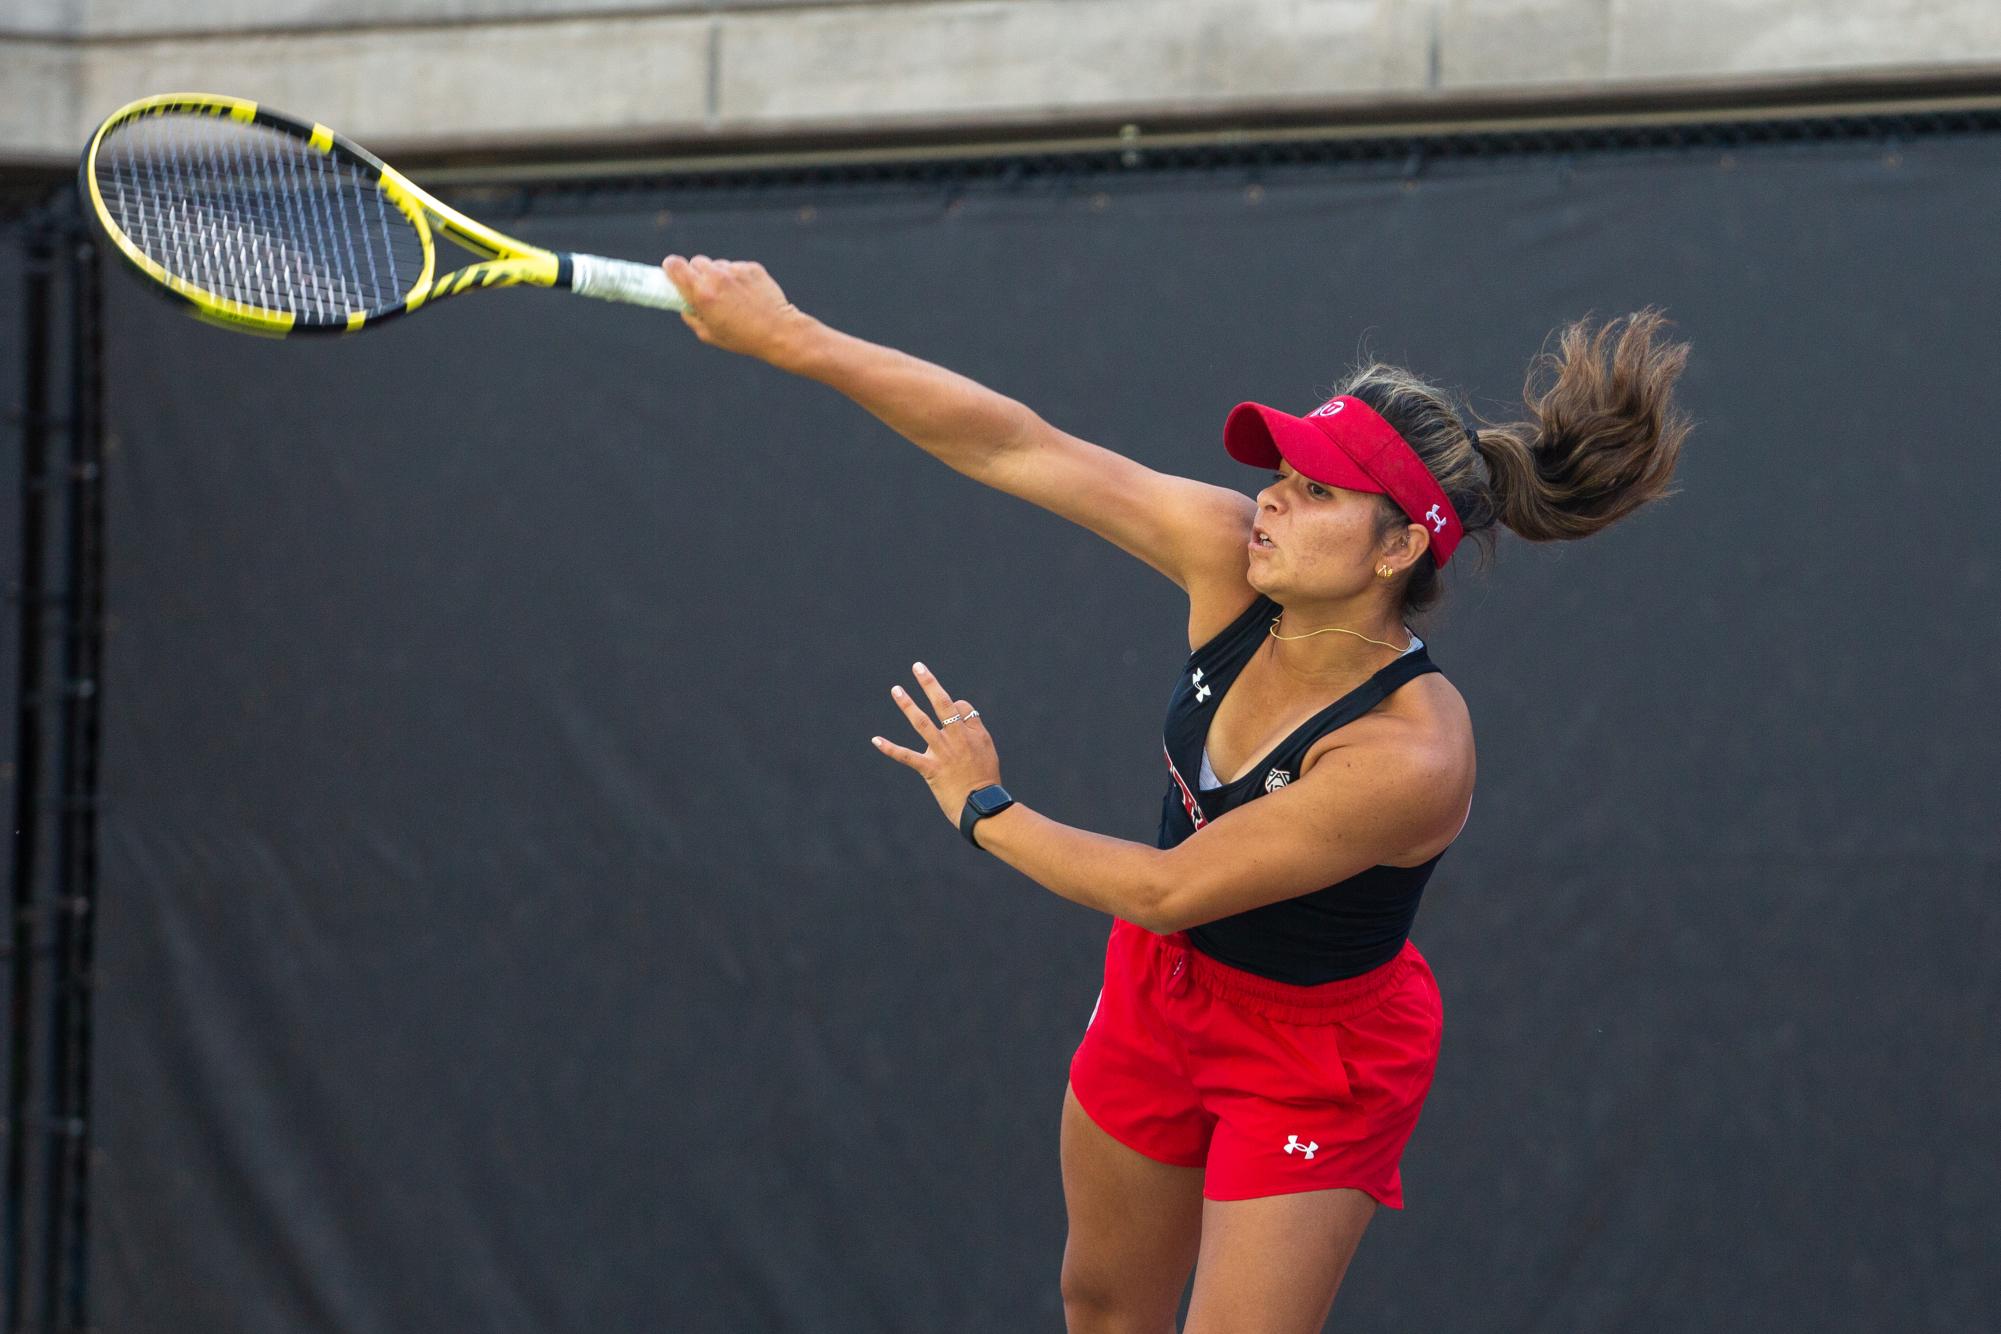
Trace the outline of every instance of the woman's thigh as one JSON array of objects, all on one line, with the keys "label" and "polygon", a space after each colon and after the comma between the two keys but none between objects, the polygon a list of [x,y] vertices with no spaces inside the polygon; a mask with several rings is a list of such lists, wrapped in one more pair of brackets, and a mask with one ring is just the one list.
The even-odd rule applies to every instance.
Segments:
[{"label": "woman's thigh", "polygon": [[1346,1270],[1378,1205],[1360,1190],[1332,1189],[1243,1200],[1206,1202],[1201,1225],[1201,1245],[1186,1334],[1318,1334],[1323,1328]]},{"label": "woman's thigh", "polygon": [[1066,1089],[1061,1128],[1061,1167],[1069,1226],[1063,1264],[1062,1293],[1072,1330],[1169,1331],[1201,1241],[1203,1170],[1157,1162],[1122,1144],[1093,1123],[1072,1092]]}]

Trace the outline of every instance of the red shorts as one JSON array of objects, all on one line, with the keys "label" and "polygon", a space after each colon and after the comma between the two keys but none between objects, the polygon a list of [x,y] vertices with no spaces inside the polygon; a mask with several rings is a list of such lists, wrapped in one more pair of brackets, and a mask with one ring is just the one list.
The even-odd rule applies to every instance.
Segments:
[{"label": "red shorts", "polygon": [[1103,991],[1069,1071],[1072,1090],[1090,1119],[1120,1142],[1157,1161],[1205,1169],[1204,1196],[1232,1200],[1341,1187],[1359,1188],[1391,1208],[1402,1208],[1399,1158],[1416,1125],[1434,1070],[1442,1029],[1442,1004],[1431,969],[1408,941],[1394,960],[1360,976],[1310,987],[1276,982],[1225,965],[1195,950],[1181,933],[1164,937],[1116,920],[1108,943]]}]

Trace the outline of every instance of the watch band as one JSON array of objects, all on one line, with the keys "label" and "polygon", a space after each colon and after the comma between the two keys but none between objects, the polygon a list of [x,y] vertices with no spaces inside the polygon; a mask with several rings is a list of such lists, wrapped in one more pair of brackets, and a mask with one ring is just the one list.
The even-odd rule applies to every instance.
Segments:
[{"label": "watch band", "polygon": [[1015,804],[1014,800],[1004,787],[997,784],[990,784],[969,794],[959,819],[959,827],[962,834],[972,846],[979,847],[973,831],[980,820],[996,814]]}]

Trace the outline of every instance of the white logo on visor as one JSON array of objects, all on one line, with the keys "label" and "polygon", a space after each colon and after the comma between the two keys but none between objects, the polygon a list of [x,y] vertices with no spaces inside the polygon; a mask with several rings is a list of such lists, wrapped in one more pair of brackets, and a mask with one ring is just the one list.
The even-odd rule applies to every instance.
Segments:
[{"label": "white logo on visor", "polygon": [[1447,525],[1447,521],[1442,514],[1438,505],[1434,503],[1426,513],[1424,517],[1433,524],[1435,532],[1442,532]]},{"label": "white logo on visor", "polygon": [[1346,407],[1346,399],[1337,397],[1320,406],[1307,415],[1311,417],[1330,417],[1338,414]]}]

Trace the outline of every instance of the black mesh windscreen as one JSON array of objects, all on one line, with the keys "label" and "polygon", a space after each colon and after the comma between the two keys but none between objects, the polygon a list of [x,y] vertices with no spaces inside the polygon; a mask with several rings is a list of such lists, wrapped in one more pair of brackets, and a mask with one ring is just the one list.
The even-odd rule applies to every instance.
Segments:
[{"label": "black mesh windscreen", "polygon": [[[1148,840],[1165,780],[1157,728],[1187,645],[1178,590],[1090,535],[949,473],[829,391],[698,345],[677,319],[531,292],[481,295],[337,345],[272,344],[198,327],[111,274],[107,394],[113,435],[93,1189],[93,1323],[108,1331],[1011,1331],[1061,1328],[1056,1124],[1067,1059],[1091,1010],[1106,925],[966,847],[918,782],[867,744],[902,727],[885,692],[920,657],[985,713],[1014,793],[1057,820]],[[1998,570],[1984,509],[2001,491],[1994,319],[2001,136],[1788,147],[1357,164],[706,191],[634,189],[465,204],[534,243],[650,260],[670,250],[763,259],[806,311],[988,381],[1067,429],[1162,468],[1252,489],[1218,436],[1238,400],[1305,408],[1364,350],[1436,378],[1504,416],[1531,359],[1564,320],[1662,305],[1694,348],[1682,395],[1697,420],[1676,498],[1584,544],[1532,548],[1508,538],[1490,574],[1455,561],[1447,607],[1418,626],[1473,710],[1482,767],[1470,825],[1436,874],[1414,935],[1439,974],[1448,1015],[1439,1078],[1404,1165],[1409,1210],[1376,1219],[1335,1308],[1344,1331],[1979,1330],[2001,1323],[1990,1241],[2001,1227],[2001,869],[1992,811]]]},{"label": "black mesh windscreen", "polygon": [[[8,415],[3,425],[6,453],[0,460],[0,513],[8,517],[0,538],[0,586],[13,591],[19,584],[22,555],[23,452],[25,441],[30,320],[39,318],[25,308],[29,249],[28,225],[24,220],[0,217],[0,404]],[[0,764],[6,765],[7,784],[0,795],[11,807],[17,711],[14,688],[17,680],[20,623],[17,603],[10,601],[0,612],[0,680],[8,691],[0,700]]]}]

